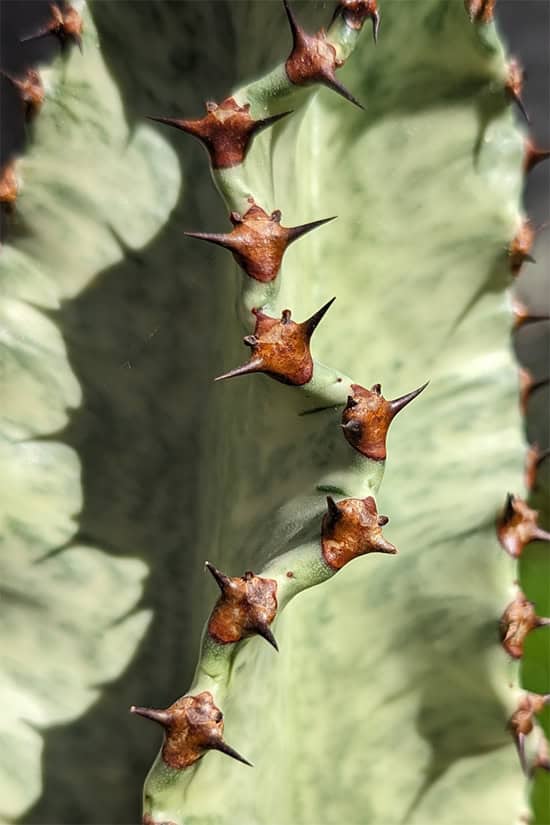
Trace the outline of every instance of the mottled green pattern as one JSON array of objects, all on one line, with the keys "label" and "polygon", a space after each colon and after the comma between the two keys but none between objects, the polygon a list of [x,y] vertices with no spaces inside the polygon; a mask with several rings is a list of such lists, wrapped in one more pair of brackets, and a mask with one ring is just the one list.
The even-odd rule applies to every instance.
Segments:
[{"label": "mottled green pattern", "polygon": [[[471,27],[459,1],[429,0],[416,4],[386,1],[381,43],[374,50],[366,33],[340,77],[369,108],[363,113],[323,90],[300,112],[256,141],[243,174],[264,208],[281,208],[286,226],[338,213],[339,220],[304,238],[288,252],[274,309],[290,308],[303,319],[334,294],[338,299],[314,336],[313,355],[367,385],[379,380],[390,398],[432,379],[430,389],[395,422],[390,435],[388,464],[377,506],[392,517],[385,534],[401,549],[401,556],[364,558],[290,604],[275,627],[281,654],[254,638],[238,653],[224,705],[227,740],[256,764],[253,771],[212,752],[194,770],[184,800],[178,787],[152,803],[156,817],[194,825],[221,823],[389,825],[393,823],[499,825],[520,811],[523,784],[505,726],[515,671],[497,645],[495,621],[508,597],[515,567],[497,547],[492,521],[507,489],[518,489],[521,458],[515,370],[508,342],[506,245],[515,230],[521,182],[521,142],[502,92],[503,58],[492,28]],[[286,25],[278,3],[97,3],[94,11],[103,51],[124,102],[129,131],[111,82],[104,77],[89,20],[84,58],[74,53],[60,74],[65,85],[92,82],[102,94],[73,94],[73,117],[56,122],[50,101],[24,172],[20,214],[34,231],[2,256],[0,278],[7,296],[53,309],[55,325],[31,308],[38,331],[13,350],[27,368],[6,373],[26,383],[12,390],[6,435],[13,439],[50,433],[64,426],[68,408],[81,405],[61,437],[39,443],[54,466],[46,482],[25,472],[23,483],[43,492],[48,515],[15,515],[8,546],[41,529],[41,555],[72,540],[78,512],[84,548],[63,550],[35,568],[67,640],[40,642],[74,678],[63,717],[41,703],[46,742],[43,797],[27,821],[135,822],[141,777],[155,749],[155,732],[124,716],[128,703],[166,705],[188,688],[201,625],[216,593],[200,572],[205,557],[233,575],[262,567],[275,555],[315,539],[327,486],[362,495],[353,454],[338,429],[339,409],[301,417],[305,394],[257,376],[212,386],[211,377],[243,361],[243,311],[234,312],[244,277],[227,254],[184,239],[182,229],[223,231],[227,221],[208,180],[206,156],[186,135],[170,134],[179,153],[182,182],[179,204],[168,221],[180,181],[167,142],[142,126],[144,115],[199,115],[203,98],[220,98],[281,59],[289,49]],[[93,554],[106,583],[89,586],[77,650],[62,612],[70,554]],[[6,792],[10,815],[26,808],[39,792],[39,736],[35,733]],[[101,640],[96,628],[135,609],[146,564],[150,572],[142,604],[154,614],[147,636],[143,611],[117,624]],[[117,675],[132,656],[132,666],[81,720],[67,725],[96,699],[85,690]],[[299,13],[328,17],[325,5],[296,4]],[[30,663],[23,642],[14,635],[14,650],[25,667]],[[46,565],[59,564],[53,588],[45,578]],[[15,586],[17,610],[33,611]],[[109,663],[102,659],[117,631],[116,650]],[[50,697],[50,684],[36,677],[36,687]],[[66,165],[80,151],[85,168]],[[92,120],[83,137],[81,119]],[[101,622],[90,615],[99,604]]]}]

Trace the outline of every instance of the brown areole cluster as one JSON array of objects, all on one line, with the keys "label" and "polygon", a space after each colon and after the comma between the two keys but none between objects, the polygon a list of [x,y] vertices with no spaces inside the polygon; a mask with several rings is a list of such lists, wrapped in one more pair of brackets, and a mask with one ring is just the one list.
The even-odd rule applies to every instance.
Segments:
[{"label": "brown areole cluster", "polygon": [[224,741],[223,736],[224,723],[223,714],[214,703],[212,694],[208,691],[204,691],[197,695],[182,697],[165,710],[158,710],[134,706],[130,707],[131,712],[157,722],[164,728],[164,741],[162,749],[162,758],[167,765],[176,769],[183,769],[195,764],[208,750],[217,750],[247,765],[253,766]]},{"label": "brown areole cluster", "polygon": [[251,373],[264,373],[282,383],[297,386],[302,386],[311,380],[313,373],[313,361],[310,351],[310,340],[317,326],[335,299],[333,298],[306,321],[299,323],[292,322],[290,309],[283,310],[281,320],[270,317],[257,308],[253,310],[256,320],[254,334],[245,336],[244,343],[252,349],[251,358],[246,364],[220,376],[214,380],[221,380]]},{"label": "brown areole cluster", "polygon": [[44,100],[45,93],[43,85],[39,74],[36,70],[29,68],[22,77],[16,77],[4,71],[0,72],[15,88],[24,107],[25,117],[27,121],[31,120],[37,115],[41,108]]},{"label": "brown areole cluster", "polygon": [[275,580],[257,576],[248,570],[242,577],[229,577],[222,573],[210,563],[206,561],[206,568],[210,571],[220,588],[221,595],[212,612],[208,624],[208,632],[213,639],[221,644],[234,643],[255,634],[260,635],[278,651],[277,643],[270,628],[277,611],[277,584]]},{"label": "brown areole cluster", "polygon": [[386,440],[389,427],[394,417],[426,388],[429,382],[427,382],[419,388],[399,398],[389,401],[383,397],[380,384],[373,385],[370,390],[355,384],[350,385],[354,395],[348,397],[347,404],[342,414],[342,427],[345,437],[352,447],[366,457],[373,460],[382,461],[386,459]]},{"label": "brown areole cluster", "polygon": [[499,625],[501,642],[508,655],[517,660],[523,656],[525,639],[532,630],[549,625],[550,619],[538,617],[533,603],[528,600],[522,591],[519,589],[513,601],[509,603],[501,617]]},{"label": "brown areole cluster", "polygon": [[256,134],[285,117],[290,112],[285,112],[255,121],[250,114],[250,103],[240,106],[232,96],[218,104],[209,100],[206,104],[207,115],[200,119],[190,120],[162,117],[148,117],[151,120],[171,126],[192,135],[200,140],[208,152],[213,169],[231,168],[243,162]]},{"label": "brown areole cluster", "polygon": [[497,520],[497,536],[501,545],[511,557],[518,558],[526,546],[532,541],[550,541],[550,533],[540,528],[537,523],[538,512],[530,508],[526,502],[518,496],[508,493],[504,510]]},{"label": "brown areole cluster", "polygon": [[377,43],[380,25],[380,15],[377,6],[376,0],[340,0],[334,14],[333,21],[340,13],[349,28],[357,30],[361,29],[366,19],[371,19],[373,30],[373,41]]},{"label": "brown areole cluster", "polygon": [[82,52],[82,38],[83,24],[82,19],[78,11],[73,7],[69,5],[65,5],[61,8],[53,2],[50,6],[50,11],[51,19],[39,30],[31,34],[21,38],[21,42],[25,42],[38,39],[50,35],[56,36],[63,50],[72,40]]},{"label": "brown areole cluster", "polygon": [[236,261],[248,276],[260,282],[266,283],[275,279],[279,271],[285,251],[290,244],[307,233],[320,226],[335,219],[334,216],[294,227],[285,227],[281,225],[281,212],[277,210],[269,214],[250,197],[248,201],[250,205],[249,209],[242,215],[236,212],[231,213],[230,220],[234,228],[229,234],[193,232],[184,232],[187,236],[219,245],[231,251]]},{"label": "brown areole cluster", "polygon": [[326,34],[323,29],[315,35],[308,35],[298,24],[288,2],[284,0],[284,5],[290,25],[293,41],[292,51],[286,61],[285,68],[288,79],[293,84],[299,86],[305,86],[313,84],[320,84],[328,87],[358,107],[363,108],[362,104],[338,81],[335,75],[335,70],[343,65],[344,61],[338,58],[335,47],[327,40]]},{"label": "brown areole cluster", "polygon": [[338,570],[353,559],[365,554],[373,552],[396,554],[398,549],[383,537],[381,528],[388,523],[389,517],[378,514],[374,498],[370,496],[364,499],[346,499],[336,503],[330,495],[327,499],[328,509],[322,520],[321,542],[323,558],[332,570]]}]

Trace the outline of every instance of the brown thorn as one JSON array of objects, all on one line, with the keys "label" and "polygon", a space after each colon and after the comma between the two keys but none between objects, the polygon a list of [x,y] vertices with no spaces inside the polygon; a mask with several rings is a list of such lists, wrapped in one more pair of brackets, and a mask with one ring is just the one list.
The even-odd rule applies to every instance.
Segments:
[{"label": "brown thorn", "polygon": [[299,238],[313,230],[323,225],[336,219],[337,216],[333,216],[328,218],[318,220],[298,226],[287,228],[288,244],[292,243]]},{"label": "brown thorn", "polygon": [[239,376],[263,371],[264,365],[262,359],[253,359],[253,360],[241,366],[214,378],[214,381],[219,381]]},{"label": "brown thorn", "polygon": [[229,577],[222,573],[212,564],[208,561],[205,562],[205,567],[211,574],[220,588],[223,593],[227,587],[230,581]]},{"label": "brown thorn", "polygon": [[533,170],[537,165],[550,157],[550,150],[540,150],[530,138],[525,138],[524,161],[524,170],[526,174]]},{"label": "brown thorn", "polygon": [[365,107],[359,100],[348,91],[344,85],[340,83],[334,75],[327,75],[320,81],[324,85],[329,88],[354,105],[364,111]]},{"label": "brown thorn", "polygon": [[525,75],[522,67],[517,59],[512,58],[507,65],[507,75],[505,85],[505,90],[509,98],[514,101],[528,124],[530,123],[530,119],[523,102],[522,97],[522,93]]},{"label": "brown thorn", "polygon": [[226,234],[216,233],[208,233],[184,231],[183,234],[188,237],[212,243],[228,249],[232,250],[231,236]]},{"label": "brown thorn", "polygon": [[253,136],[264,130],[268,128],[287,116],[293,113],[293,110],[288,110],[281,113],[275,114],[266,118],[255,121],[252,131]]},{"label": "brown thorn", "polygon": [[255,627],[256,632],[261,636],[278,652],[279,648],[276,640],[268,624],[258,623]]},{"label": "brown thorn", "polygon": [[290,27],[293,43],[293,50],[297,48],[304,42],[303,31],[299,25],[293,11],[290,6],[287,0],[283,0],[284,7]]},{"label": "brown thorn", "polygon": [[253,764],[246,759],[242,756],[234,749],[230,746],[223,740],[219,740],[212,743],[209,748],[211,750],[216,750],[250,767],[254,767]]},{"label": "brown thorn", "polygon": [[340,13],[343,17],[345,22],[348,27],[355,30],[361,30],[366,19],[370,18],[372,23],[373,37],[374,43],[377,43],[380,24],[380,15],[377,6],[376,0],[340,0],[339,4],[336,8],[331,21],[331,25]]},{"label": "brown thorn", "polygon": [[430,381],[426,381],[423,385],[407,394],[400,397],[389,402],[394,416],[399,412],[418,396],[428,385]]},{"label": "brown thorn", "polygon": [[305,331],[307,339],[309,340],[322,319],[336,299],[337,298],[333,297],[308,319],[300,324],[300,325]]},{"label": "brown thorn", "polygon": [[372,20],[373,40],[375,44],[378,42],[379,33],[380,29],[381,19],[379,11],[376,9],[372,16]]},{"label": "brown thorn", "polygon": [[156,722],[164,727],[168,725],[170,721],[170,717],[167,711],[153,709],[132,705],[130,708],[130,713],[138,715]]},{"label": "brown thorn", "polygon": [[335,501],[331,496],[327,496],[326,500],[327,504],[328,513],[327,513],[329,520],[333,523],[337,522],[341,517],[341,513]]}]

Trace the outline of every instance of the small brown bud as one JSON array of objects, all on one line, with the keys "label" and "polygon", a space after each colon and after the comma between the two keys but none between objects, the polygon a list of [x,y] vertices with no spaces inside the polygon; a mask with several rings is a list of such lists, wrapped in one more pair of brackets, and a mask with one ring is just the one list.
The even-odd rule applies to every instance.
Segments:
[{"label": "small brown bud", "polygon": [[333,90],[360,108],[364,108],[336,78],[335,70],[343,65],[343,61],[337,58],[335,46],[328,42],[325,31],[321,30],[315,35],[309,35],[299,26],[287,0],[283,2],[290,25],[293,41],[292,50],[285,64],[286,73],[290,82],[299,86],[319,83]]},{"label": "small brown bud", "polygon": [[206,106],[207,114],[201,119],[193,120],[159,117],[150,117],[151,120],[174,127],[194,136],[200,140],[208,152],[214,169],[228,168],[241,164],[246,156],[255,135],[287,115],[289,112],[280,113],[264,119],[254,120],[250,114],[250,103],[240,107],[232,96],[219,104],[207,102]]},{"label": "small brown bud", "polygon": [[260,282],[266,283],[274,280],[280,270],[282,259],[287,247],[298,238],[333,219],[333,217],[319,220],[303,225],[288,228],[281,225],[281,213],[277,210],[270,215],[254,202],[254,198],[249,198],[250,207],[243,216],[233,212],[230,217],[234,227],[229,234],[220,234],[193,232],[184,232],[187,236],[216,244],[230,250],[237,262],[249,276]]},{"label": "small brown bud", "polygon": [[15,168],[15,161],[12,160],[3,167],[0,173],[0,204],[6,205],[8,207],[13,207],[17,198],[19,188]]},{"label": "small brown bud", "polygon": [[378,514],[374,498],[356,499],[351,498],[336,502],[330,495],[327,499],[327,513],[323,516],[321,538],[323,556],[328,566],[337,571],[353,559],[371,552],[395,554],[399,551],[383,537],[381,529],[388,521],[388,517]]},{"label": "small brown bud", "polygon": [[266,315],[259,309],[252,310],[257,319],[254,334],[247,336],[242,341],[252,349],[251,359],[246,364],[220,376],[214,380],[219,380],[257,372],[264,373],[282,383],[297,386],[302,386],[310,381],[313,373],[313,361],[310,351],[310,339],[318,324],[335,299],[334,298],[303,323],[292,322],[290,309],[284,310],[280,320]]},{"label": "small brown bud", "polygon": [[375,43],[377,42],[380,25],[380,14],[378,10],[376,0],[340,0],[334,14],[333,21],[340,13],[349,28],[356,30],[361,30],[366,19],[372,19],[373,37]]},{"label": "small brown bud", "polygon": [[519,590],[516,597],[506,608],[499,621],[500,640],[507,654],[516,660],[523,656],[524,643],[527,636],[534,629],[550,624],[550,619],[537,617],[534,604],[526,599],[525,595]]},{"label": "small brown bud", "polygon": [[45,94],[39,73],[33,69],[27,69],[26,74],[19,78],[5,72],[0,72],[15,87],[24,106],[26,119],[30,120],[39,112],[44,100]]},{"label": "small brown bud", "polygon": [[63,50],[71,40],[74,41],[82,53],[82,36],[83,24],[81,16],[76,9],[69,5],[62,9],[58,6],[54,4],[50,4],[51,19],[39,30],[30,35],[21,38],[21,42],[25,42],[41,38],[50,35],[56,36],[60,43]]},{"label": "small brown bud", "polygon": [[351,385],[354,396],[350,396],[342,415],[342,429],[347,440],[353,448],[368,458],[375,460],[386,460],[386,438],[389,427],[394,417],[426,388],[428,381],[419,388],[399,398],[389,401],[384,398],[381,393],[381,387],[378,383],[369,390],[356,384]]},{"label": "small brown bud", "polygon": [[247,765],[252,764],[241,756],[223,740],[223,713],[216,707],[211,692],[205,691],[195,696],[183,696],[165,710],[158,710],[133,706],[129,709],[133,713],[148,718],[158,723],[164,728],[165,736],[162,751],[163,761],[172,768],[183,769],[193,765],[209,750],[218,750]]},{"label": "small brown bud", "polygon": [[511,557],[518,558],[522,553],[526,545],[535,540],[550,541],[550,533],[543,530],[538,526],[538,512],[530,508],[525,501],[518,496],[509,493],[506,500],[505,508],[497,520],[497,536],[501,545]]},{"label": "small brown bud", "polygon": [[278,651],[278,646],[270,628],[277,611],[277,584],[276,580],[259,577],[248,571],[241,577],[228,577],[207,561],[206,566],[220,587],[221,595],[213,610],[208,625],[208,631],[211,637],[222,644],[233,643],[258,633]]},{"label": "small brown bud", "polygon": [[509,247],[508,252],[510,264],[510,268],[514,276],[518,275],[524,261],[535,263],[530,253],[535,239],[536,232],[530,221],[526,218],[522,223]]},{"label": "small brown bud", "polygon": [[507,63],[507,74],[505,84],[505,91],[509,98],[514,101],[520,110],[527,123],[531,121],[530,120],[522,99],[522,94],[525,75],[524,71],[517,59],[513,58]]},{"label": "small brown bud", "polygon": [[533,170],[537,165],[550,157],[550,150],[543,150],[536,146],[534,142],[530,138],[526,138],[524,146],[524,170],[526,174]]},{"label": "small brown bud", "polygon": [[496,0],[464,0],[466,9],[472,22],[485,23],[490,23],[493,19]]}]

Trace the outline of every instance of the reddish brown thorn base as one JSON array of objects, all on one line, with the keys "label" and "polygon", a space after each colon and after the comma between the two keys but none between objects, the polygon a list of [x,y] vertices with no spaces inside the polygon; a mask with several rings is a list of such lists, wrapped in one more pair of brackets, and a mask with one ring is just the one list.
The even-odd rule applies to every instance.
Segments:
[{"label": "reddish brown thorn base", "polygon": [[464,0],[465,7],[469,15],[472,22],[488,23],[493,20],[494,12],[494,8],[496,4],[496,0]]},{"label": "reddish brown thorn base", "polygon": [[550,150],[542,150],[536,146],[532,140],[528,138],[525,139],[524,158],[524,170],[526,174],[533,170],[537,165],[550,157]]},{"label": "reddish brown thorn base", "polygon": [[522,223],[508,249],[508,253],[510,264],[510,268],[514,276],[518,275],[524,261],[535,262],[530,253],[535,239],[536,233],[534,228],[529,220],[525,219]]},{"label": "reddish brown thorn base", "polygon": [[13,206],[17,198],[18,192],[18,183],[15,168],[15,161],[9,161],[2,169],[0,173],[0,203],[9,207]]},{"label": "reddish brown thorn base", "polygon": [[537,525],[538,512],[531,509],[523,499],[512,494],[508,494],[504,510],[497,520],[497,536],[501,545],[511,557],[518,558],[527,544],[534,540],[550,541],[550,533],[543,530]]},{"label": "reddish brown thorn base", "polygon": [[21,38],[21,42],[26,42],[31,40],[38,39],[51,34],[57,37],[61,45],[63,50],[71,40],[75,42],[82,52],[82,38],[83,24],[81,16],[76,9],[71,6],[66,6],[63,10],[54,4],[50,4],[51,19],[43,28],[32,34]]},{"label": "reddish brown thorn base", "polygon": [[285,66],[287,76],[290,82],[299,86],[319,83],[333,90],[360,108],[364,107],[345,88],[336,78],[335,70],[344,64],[337,57],[335,47],[327,41],[326,33],[322,30],[315,35],[310,35],[304,32],[297,22],[287,0],[283,0],[292,33],[293,43],[292,51],[286,61]]},{"label": "reddish brown thorn base", "polygon": [[254,334],[244,338],[244,343],[252,349],[251,359],[244,365],[220,376],[214,380],[221,380],[251,373],[264,373],[282,383],[297,386],[302,386],[310,381],[313,373],[313,361],[310,351],[310,339],[318,324],[335,299],[334,298],[303,323],[292,322],[290,309],[284,310],[280,320],[266,315],[259,309],[252,310],[256,317],[256,323]]},{"label": "reddish brown thorn base", "polygon": [[286,116],[289,112],[282,113],[260,120],[253,120],[250,114],[250,103],[240,107],[231,96],[219,104],[209,101],[206,105],[207,114],[203,118],[195,120],[187,120],[159,117],[152,117],[148,119],[174,127],[194,136],[202,142],[210,156],[212,167],[216,169],[230,168],[242,163],[256,134]]},{"label": "reddish brown thorn base", "polygon": [[532,630],[550,624],[550,619],[537,617],[534,604],[526,599],[525,595],[519,590],[516,597],[506,608],[499,622],[500,640],[507,654],[516,660],[522,657],[526,637]]},{"label": "reddish brown thorn base", "polygon": [[371,19],[373,30],[373,38],[375,43],[377,43],[380,25],[380,15],[377,6],[376,0],[340,0],[334,14],[333,20],[341,13],[347,26],[355,30],[361,30],[366,19]]},{"label": "reddish brown thorn base", "polygon": [[270,215],[254,202],[254,198],[249,198],[250,207],[243,216],[237,213],[232,213],[230,218],[235,228],[229,234],[221,234],[186,232],[187,236],[216,244],[230,250],[237,262],[249,276],[260,282],[266,283],[274,280],[280,270],[282,259],[287,247],[298,238],[333,219],[333,217],[290,228],[281,226],[281,213],[277,210]]},{"label": "reddish brown thorn base", "polygon": [[387,516],[378,515],[375,500],[371,496],[364,499],[347,499],[337,502],[331,497],[327,497],[328,512],[323,517],[321,534],[322,554],[328,566],[337,571],[353,559],[371,552],[395,554],[399,551],[383,537],[381,529],[389,520]]},{"label": "reddish brown thorn base", "polygon": [[248,571],[241,577],[228,577],[207,561],[206,566],[220,587],[221,595],[211,614],[208,625],[208,632],[213,639],[222,644],[237,642],[252,635],[259,634],[278,651],[278,646],[270,628],[277,611],[277,582],[272,579],[262,578]]},{"label": "reddish brown thorn base", "polygon": [[534,726],[534,716],[542,711],[544,707],[550,700],[550,695],[541,695],[533,693],[526,693],[520,699],[516,709],[508,721],[507,727],[514,739],[523,771],[527,774],[528,771],[525,754],[525,737],[529,735],[532,731]]},{"label": "reddish brown thorn base", "polygon": [[342,415],[342,429],[347,440],[353,448],[368,458],[381,461],[386,459],[386,440],[389,427],[394,417],[426,388],[429,382],[410,393],[390,401],[386,400],[381,393],[381,385],[376,384],[369,390],[356,384],[351,385],[353,395],[348,397],[348,401]]},{"label": "reddish brown thorn base", "polygon": [[526,489],[530,491],[536,487],[537,479],[537,474],[538,468],[541,462],[550,456],[550,448],[541,451],[537,443],[529,446],[526,455],[524,474],[524,478]]},{"label": "reddish brown thorn base", "polygon": [[524,71],[517,59],[513,58],[507,63],[507,74],[505,84],[505,92],[510,99],[515,102],[527,123],[530,123],[530,119],[524,105],[522,98],[522,94],[525,76]]},{"label": "reddish brown thorn base", "polygon": [[247,765],[252,764],[241,756],[223,740],[223,714],[214,703],[211,692],[205,691],[195,696],[185,696],[179,699],[166,710],[158,710],[132,706],[129,711],[159,723],[164,728],[165,736],[162,751],[163,761],[172,768],[183,769],[193,765],[209,750],[218,750]]},{"label": "reddish brown thorn base", "polygon": [[0,73],[9,80],[16,89],[25,109],[25,116],[27,120],[31,120],[40,110],[44,100],[45,94],[39,73],[33,69],[28,69],[23,77],[19,78],[5,72]]}]

